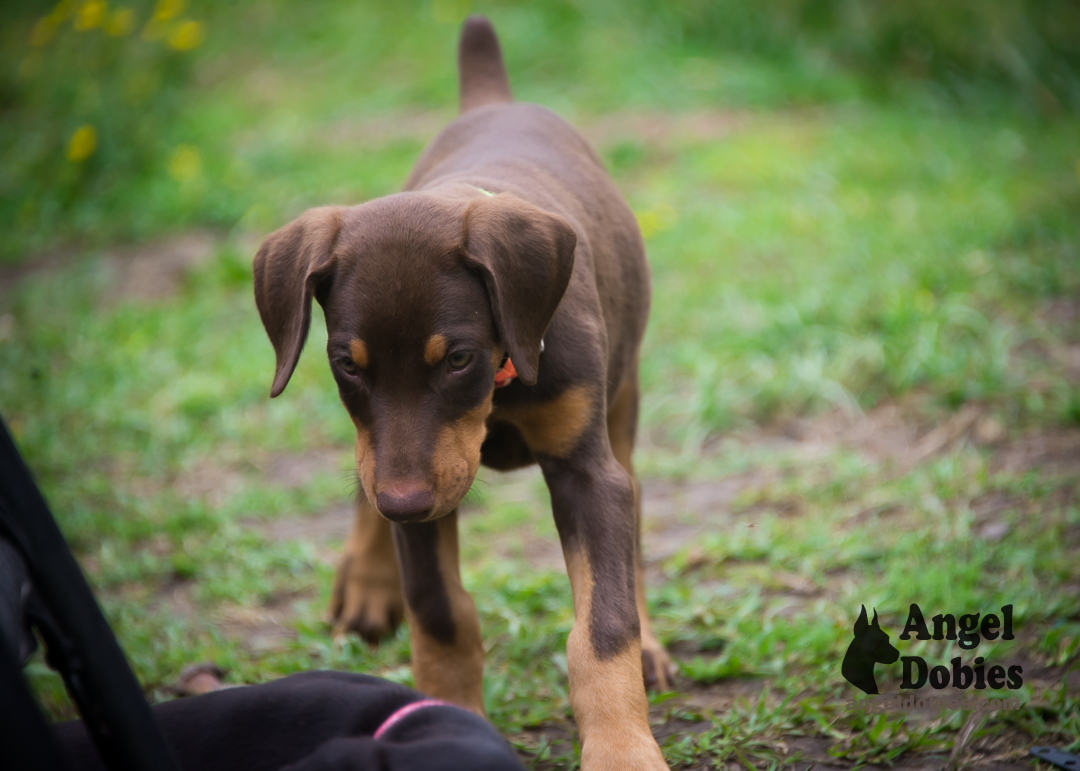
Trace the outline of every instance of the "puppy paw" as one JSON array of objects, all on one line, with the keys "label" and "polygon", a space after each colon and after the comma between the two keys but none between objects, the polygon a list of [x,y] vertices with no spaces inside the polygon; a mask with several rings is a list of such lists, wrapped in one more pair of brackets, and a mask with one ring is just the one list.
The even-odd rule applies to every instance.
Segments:
[{"label": "puppy paw", "polygon": [[339,568],[335,581],[331,602],[331,617],[334,623],[334,638],[339,639],[349,632],[354,632],[371,645],[377,645],[380,640],[393,634],[404,616],[404,603],[401,591],[400,580],[395,567],[394,571],[373,569],[377,566],[366,565],[357,557],[346,555]]},{"label": "puppy paw", "polygon": [[650,640],[643,639],[642,648],[642,667],[643,677],[646,689],[652,691],[665,692],[673,690],[673,680],[676,669],[670,657],[659,641],[654,638]]},{"label": "puppy paw", "polygon": [[599,741],[595,738],[587,740],[582,747],[581,764],[581,771],[669,771],[669,767],[652,735],[647,733],[642,736],[622,737],[620,742],[611,741],[609,737]]}]

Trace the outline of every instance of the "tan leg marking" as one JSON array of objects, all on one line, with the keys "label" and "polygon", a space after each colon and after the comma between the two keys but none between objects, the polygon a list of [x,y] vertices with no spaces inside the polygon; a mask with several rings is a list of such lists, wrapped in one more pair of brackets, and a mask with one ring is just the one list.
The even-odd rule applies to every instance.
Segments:
[{"label": "tan leg marking", "polygon": [[672,691],[675,667],[668,654],[652,630],[648,613],[645,590],[644,569],[641,554],[641,503],[640,486],[633,469],[632,460],[636,419],[636,392],[634,380],[628,379],[619,389],[608,413],[608,424],[609,438],[614,456],[631,477],[634,489],[636,532],[636,600],[641,630],[643,676],[647,688],[663,691]]},{"label": "tan leg marking", "polygon": [[517,427],[531,450],[556,457],[567,457],[574,449],[591,418],[596,401],[591,388],[584,385],[576,385],[569,388],[553,400],[538,405],[525,405],[500,409],[494,416]]},{"label": "tan leg marking", "polygon": [[389,522],[378,513],[361,491],[357,501],[353,524],[345,544],[343,557],[338,569],[331,601],[331,616],[334,621],[334,635],[337,639],[350,631],[356,632],[368,643],[374,644],[394,631],[404,616],[404,603],[398,566]]},{"label": "tan leg marking", "polygon": [[430,337],[425,345],[424,354],[425,361],[428,365],[433,367],[443,360],[446,354],[447,346],[447,341],[446,337],[440,334],[435,334]]},{"label": "tan leg marking", "polygon": [[362,369],[368,367],[368,355],[365,343],[359,339],[353,339],[350,343],[350,353],[355,364]]},{"label": "tan leg marking", "polygon": [[437,521],[438,531],[438,567],[446,589],[455,625],[454,642],[447,645],[426,634],[420,621],[406,605],[406,611],[409,622],[412,648],[412,666],[416,688],[425,694],[451,702],[484,716],[482,680],[484,661],[484,651],[478,616],[474,602],[462,584],[460,576],[458,543],[457,514],[456,510]]},{"label": "tan leg marking", "polygon": [[668,767],[650,730],[648,722],[648,705],[642,685],[641,646],[635,639],[621,652],[609,658],[600,659],[595,656],[590,638],[591,604],[593,592],[593,579],[585,552],[580,549],[565,554],[574,597],[575,621],[568,639],[567,654],[571,703],[582,743],[581,767],[583,771],[666,771]]}]

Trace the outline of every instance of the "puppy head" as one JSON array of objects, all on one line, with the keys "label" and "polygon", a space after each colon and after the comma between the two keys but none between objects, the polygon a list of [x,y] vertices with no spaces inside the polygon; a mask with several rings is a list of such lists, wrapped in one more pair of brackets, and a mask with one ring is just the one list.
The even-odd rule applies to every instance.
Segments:
[{"label": "puppy head", "polygon": [[364,493],[386,518],[401,522],[430,520],[451,512],[467,492],[477,471],[494,389],[494,376],[505,351],[525,384],[536,383],[541,340],[570,279],[576,238],[566,221],[508,194],[467,200],[445,199],[423,193],[402,193],[359,206],[315,208],[267,238],[255,258],[255,303],[278,359],[270,396],[281,394],[290,379],[308,333],[312,297],[323,306],[328,330],[328,355],[341,399],[357,429],[356,465]]}]

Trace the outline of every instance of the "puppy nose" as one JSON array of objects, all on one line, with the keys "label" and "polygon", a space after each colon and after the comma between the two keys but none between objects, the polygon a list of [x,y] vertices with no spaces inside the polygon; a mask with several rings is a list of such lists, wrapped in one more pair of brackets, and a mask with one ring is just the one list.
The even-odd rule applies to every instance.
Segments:
[{"label": "puppy nose", "polygon": [[425,483],[406,480],[395,480],[379,485],[376,492],[376,507],[387,518],[394,521],[403,522],[422,520],[428,516],[434,506],[434,497],[432,489]]}]

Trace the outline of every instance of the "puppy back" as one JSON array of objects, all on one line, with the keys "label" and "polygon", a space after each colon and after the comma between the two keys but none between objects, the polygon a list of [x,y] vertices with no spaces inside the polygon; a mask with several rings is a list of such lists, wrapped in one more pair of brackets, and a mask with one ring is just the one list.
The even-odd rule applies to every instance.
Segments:
[{"label": "puppy back", "polygon": [[487,104],[513,101],[512,95],[497,36],[489,20],[482,16],[471,16],[464,21],[459,46],[460,109],[462,113]]}]

